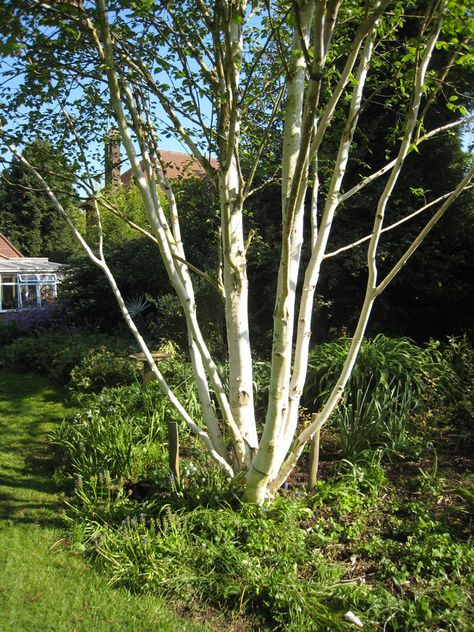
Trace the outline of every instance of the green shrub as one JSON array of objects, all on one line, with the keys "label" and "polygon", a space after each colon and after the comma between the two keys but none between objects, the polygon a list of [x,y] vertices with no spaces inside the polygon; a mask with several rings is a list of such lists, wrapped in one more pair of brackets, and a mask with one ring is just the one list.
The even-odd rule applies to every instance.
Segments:
[{"label": "green shrub", "polygon": [[[24,336],[13,341],[2,349],[1,365],[15,372],[37,372],[47,376],[61,384],[67,384],[71,377],[71,372],[95,349],[107,350],[111,353],[126,355],[128,343],[102,334],[78,333],[43,333],[39,335]],[[100,384],[100,370],[102,369],[106,375],[104,381],[117,379],[120,372],[117,368],[108,367],[104,360],[94,374],[90,376],[91,383]],[[87,373],[87,361],[83,370]],[[121,366],[125,374],[124,362]],[[93,368],[89,367],[91,375]]]},{"label": "green shrub", "polygon": [[466,335],[462,337],[453,337],[449,338],[448,343],[444,346],[443,351],[444,356],[460,379],[461,385],[465,388],[472,388],[474,380],[474,348],[468,339]]},{"label": "green shrub", "polygon": [[92,347],[99,343],[99,337],[60,337],[55,340],[54,337],[48,338],[42,336],[38,339],[43,348],[42,355],[44,362],[44,370],[50,378],[61,384],[67,384],[70,379],[72,371],[80,362],[83,357],[87,354]]},{"label": "green shrub", "polygon": [[387,480],[381,461],[382,454],[380,450],[374,452],[369,451],[360,455],[356,464],[347,460],[343,460],[335,477],[329,481],[319,481],[315,490],[311,495],[309,502],[313,509],[317,509],[325,507],[333,507],[338,516],[346,515],[352,512],[356,512],[371,505]]},{"label": "green shrub", "polygon": [[3,348],[0,362],[2,367],[6,368],[16,373],[33,372],[45,373],[50,355],[48,350],[45,351],[44,347],[39,341],[38,337],[24,337],[15,340]]},{"label": "green shrub", "polygon": [[[411,420],[414,414],[443,402],[454,402],[460,393],[460,381],[449,361],[441,351],[439,343],[433,342],[423,349],[407,339],[390,339],[381,334],[372,339],[364,341],[352,374],[347,385],[343,400],[333,416],[333,421],[339,432],[344,455],[352,457],[369,448],[384,447],[393,453],[417,451],[419,442],[411,432]],[[303,394],[302,404],[313,411],[319,409],[335,384],[349,350],[350,340],[342,339],[336,342],[319,345],[310,352],[307,385]]]},{"label": "green shrub", "polygon": [[413,414],[419,408],[410,385],[403,387],[393,386],[392,390],[380,389],[372,390],[370,383],[365,390],[350,391],[346,395],[343,402],[333,416],[334,424],[339,433],[343,454],[349,456],[358,455],[370,448],[384,447],[391,453],[405,453],[414,452],[418,449],[421,438],[418,434],[410,432],[411,426],[410,422]]},{"label": "green shrub", "polygon": [[6,321],[0,320],[0,348],[11,343],[12,342],[23,335],[24,335],[17,323],[13,321]]},{"label": "green shrub", "polygon": [[74,392],[80,393],[89,392],[97,392],[101,390],[105,387],[111,387],[131,384],[137,381],[141,380],[142,370],[140,363],[131,361],[128,357],[118,356],[104,346],[90,350],[86,354],[71,371],[71,378],[69,382],[69,388]]}]

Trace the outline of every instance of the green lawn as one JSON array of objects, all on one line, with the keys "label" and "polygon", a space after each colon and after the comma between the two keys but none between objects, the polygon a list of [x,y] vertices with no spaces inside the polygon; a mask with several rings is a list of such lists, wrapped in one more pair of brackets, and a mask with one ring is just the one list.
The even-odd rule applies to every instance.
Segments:
[{"label": "green lawn", "polygon": [[0,370],[0,630],[4,632],[49,631],[60,632],[89,631],[94,632],[124,630],[136,632],[148,630],[170,631],[203,630],[202,626],[184,621],[168,610],[164,603],[155,597],[132,595],[124,590],[112,589],[83,559],[68,548],[62,517],[64,501],[53,480],[51,467],[48,461],[44,438],[60,421],[64,413],[62,392],[40,377],[31,375],[15,375]]}]

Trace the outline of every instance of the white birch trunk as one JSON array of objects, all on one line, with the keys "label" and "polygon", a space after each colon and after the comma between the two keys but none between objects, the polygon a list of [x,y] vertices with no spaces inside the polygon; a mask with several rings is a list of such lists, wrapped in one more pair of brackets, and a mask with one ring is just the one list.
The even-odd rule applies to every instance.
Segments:
[{"label": "white birch trunk", "polygon": [[[307,154],[309,150],[309,143],[305,156],[301,156],[303,114],[306,62],[302,52],[294,52],[287,84],[287,100],[282,163],[282,187],[283,237],[275,305],[272,356],[272,366],[268,405],[264,429],[258,450],[247,475],[246,497],[250,502],[261,504],[265,498],[267,484],[273,474],[275,467],[275,457],[278,453],[278,440],[287,411],[288,389],[291,368],[294,321],[294,310],[301,249],[303,238],[303,196],[297,196],[292,205],[290,201],[294,175],[299,161],[304,160],[305,164],[303,169],[307,178]],[[301,29],[307,43],[309,28],[313,12],[313,5],[309,1],[301,7]],[[296,31],[293,40],[293,50],[298,51],[301,47],[300,36]]]},{"label": "white birch trunk", "polygon": [[299,310],[293,372],[290,383],[288,411],[280,442],[280,465],[289,449],[294,437],[297,425],[300,401],[306,379],[309,349],[312,329],[312,321],[314,297],[319,278],[321,266],[323,260],[336,211],[339,205],[339,195],[344,175],[346,171],[349,153],[357,123],[366,79],[373,50],[375,36],[373,31],[365,45],[356,75],[356,84],[354,88],[345,128],[342,135],[333,173],[321,222],[321,228],[317,235],[312,255],[305,274]]},{"label": "white birch trunk", "polygon": [[386,208],[408,153],[417,118],[422,95],[424,82],[429,63],[442,25],[445,2],[441,2],[440,13],[433,33],[429,39],[418,69],[415,78],[413,93],[407,116],[405,132],[395,164],[379,200],[376,210],[372,234],[368,249],[367,261],[368,267],[368,279],[365,297],[349,352],[338,380],[321,412],[316,415],[313,422],[299,435],[286,460],[283,464],[278,474],[269,486],[269,494],[273,496],[283,483],[294,467],[306,444],[329,418],[343,395],[344,389],[349,379],[360,349],[373,305],[377,295],[377,250],[385,215]]},{"label": "white birch trunk", "polygon": [[[132,167],[151,227],[158,241],[162,258],[170,280],[178,295],[193,340],[196,344],[214,387],[227,426],[231,432],[234,448],[238,461],[245,462],[245,444],[234,420],[215,366],[204,342],[197,319],[194,296],[189,294],[187,289],[192,286],[187,269],[183,266],[178,270],[173,256],[174,240],[156,192],[156,185],[153,177],[146,179],[136,154],[120,100],[120,88],[114,70],[114,63],[109,29],[107,23],[104,0],[96,0],[101,13],[104,58],[107,64],[107,74],[112,105],[119,131]],[[206,406],[207,421],[213,424],[212,433],[214,437],[220,436],[217,424],[209,415],[210,409]],[[206,378],[202,371],[198,379],[202,386]],[[132,104],[128,102],[133,117],[134,113]],[[200,370],[197,364],[195,370]],[[136,131],[140,139],[139,130]],[[218,447],[222,449],[220,441]],[[201,387],[201,394],[205,396],[203,392]]]},{"label": "white birch trunk", "polygon": [[[190,323],[191,318],[187,317],[188,340],[190,356],[205,424],[214,446],[220,455],[226,458],[226,450],[222,434],[220,430],[209,390],[204,363]],[[182,242],[178,211],[174,194],[171,186],[162,169],[161,164],[156,156],[153,161],[155,174],[158,182],[168,201],[175,247],[179,257],[186,261],[184,246]],[[175,259],[175,263],[184,285],[189,299],[188,305],[192,305],[195,313],[195,305],[194,288],[187,267]],[[197,313],[191,317],[197,321]],[[151,121],[147,121],[150,128],[151,128]]]},{"label": "white birch trunk", "polygon": [[[242,197],[243,185],[238,162],[240,123],[239,84],[240,74],[239,69],[242,53],[242,29],[239,20],[231,18],[225,24],[229,38],[225,56],[224,81],[226,88],[225,97],[228,101],[221,110],[221,120],[219,126],[224,132],[220,141],[220,152],[221,168],[219,174],[219,189],[221,212],[222,234],[223,276],[225,292],[225,311],[229,364],[229,399],[234,420],[245,442],[245,452],[244,459],[238,457],[238,467],[249,465],[253,454],[258,445],[254,407],[252,362],[248,314],[248,284],[246,266],[246,257],[243,224],[243,201]],[[237,15],[244,16],[246,3],[236,3]]]},{"label": "white birch trunk", "polygon": [[230,404],[235,421],[247,445],[246,463],[248,464],[251,457],[251,452],[257,448],[258,442],[254,412],[252,365],[248,316],[248,284],[246,268],[245,246],[242,219],[242,204],[238,190],[238,175],[233,159],[229,171],[219,174],[222,221],[223,255],[223,274],[225,293],[225,309],[229,362],[229,384]]},{"label": "white birch trunk", "polygon": [[[349,55],[337,87],[322,116],[323,129],[318,129],[315,139],[311,142],[316,120],[316,111],[320,87],[317,81],[312,81],[306,94],[303,86],[290,84],[288,89],[289,97],[293,88],[302,113],[304,104],[303,131],[299,139],[300,146],[294,171],[298,171],[298,181],[293,181],[294,174],[282,173],[282,181],[290,177],[291,187],[285,207],[282,249],[274,323],[274,341],[272,359],[272,373],[266,422],[259,452],[249,474],[247,498],[258,503],[263,502],[269,481],[276,476],[288,445],[287,422],[290,403],[290,387],[296,290],[300,254],[295,249],[303,234],[297,232],[306,190],[309,160],[317,157],[317,151],[338,102],[348,81],[365,37],[372,30],[382,8],[377,4],[377,9],[360,28]],[[317,3],[315,21],[314,61],[312,71],[318,77],[324,67],[326,52],[324,42],[329,44],[339,3],[333,3],[331,19],[325,24],[325,3]],[[318,243],[323,245],[329,234],[330,226],[327,231],[321,230],[318,236]],[[287,119],[284,126],[296,120],[295,112],[287,109]],[[310,22],[301,23],[300,30],[303,36],[307,31]],[[305,5],[304,9],[300,9],[300,17],[304,10],[311,11],[311,5]],[[311,13],[305,13],[306,19],[311,20]],[[307,44],[300,42],[300,48]]]}]

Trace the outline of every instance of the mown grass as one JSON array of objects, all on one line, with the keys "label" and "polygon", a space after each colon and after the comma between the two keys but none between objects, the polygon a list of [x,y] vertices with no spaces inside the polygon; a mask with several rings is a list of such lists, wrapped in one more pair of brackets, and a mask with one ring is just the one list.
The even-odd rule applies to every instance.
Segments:
[{"label": "mown grass", "polygon": [[41,377],[27,374],[15,375],[0,370],[0,628],[1,632],[41,631],[70,632],[74,631],[155,630],[165,631],[204,630],[202,626],[182,620],[167,608],[164,602],[152,596],[133,595],[126,590],[111,588],[68,544],[63,519],[64,499],[54,480],[52,468],[44,439],[58,424],[64,415],[63,393]]}]

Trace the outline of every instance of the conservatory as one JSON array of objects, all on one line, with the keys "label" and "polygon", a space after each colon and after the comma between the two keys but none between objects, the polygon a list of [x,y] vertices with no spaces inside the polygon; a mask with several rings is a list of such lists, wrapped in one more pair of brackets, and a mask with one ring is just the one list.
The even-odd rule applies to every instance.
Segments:
[{"label": "conservatory", "polygon": [[57,293],[58,271],[61,265],[51,262],[45,258],[28,258],[24,257],[4,258],[0,256],[0,312],[24,310],[36,307],[41,307],[55,299]]}]

